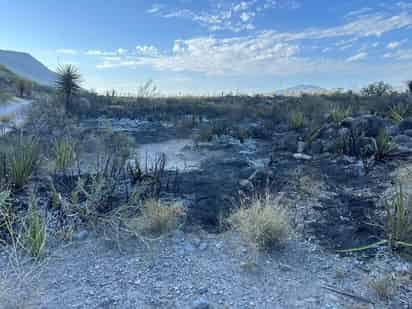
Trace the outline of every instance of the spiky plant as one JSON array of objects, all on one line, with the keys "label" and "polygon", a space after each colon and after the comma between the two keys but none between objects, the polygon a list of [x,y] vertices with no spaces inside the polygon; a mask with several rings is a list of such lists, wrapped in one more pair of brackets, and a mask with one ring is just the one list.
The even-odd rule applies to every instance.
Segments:
[{"label": "spiky plant", "polygon": [[74,161],[76,156],[75,149],[75,143],[68,139],[62,139],[56,141],[53,146],[53,154],[55,161],[55,167],[57,171],[64,171],[72,165]]},{"label": "spiky plant", "polygon": [[62,65],[58,67],[57,72],[56,87],[57,91],[63,94],[66,111],[67,111],[72,101],[73,96],[77,94],[80,89],[81,76],[78,69],[74,66],[70,64],[66,65]]},{"label": "spiky plant", "polygon": [[42,254],[44,250],[46,244],[47,234],[47,230],[46,225],[43,219],[38,212],[37,207],[37,202],[36,197],[32,194],[30,202],[30,212],[25,225],[25,247],[28,252],[31,256],[35,258],[39,258]]},{"label": "spiky plant", "polygon": [[386,159],[397,149],[397,145],[392,142],[390,137],[387,133],[385,129],[381,129],[383,130],[380,130],[379,134],[376,139],[376,150],[375,159],[379,161],[382,161]]},{"label": "spiky plant", "polygon": [[15,188],[19,189],[23,187],[31,177],[38,165],[39,159],[39,147],[38,143],[36,139],[27,139],[21,137],[17,142],[12,148],[12,151],[9,157],[8,162],[10,170],[10,179]]}]

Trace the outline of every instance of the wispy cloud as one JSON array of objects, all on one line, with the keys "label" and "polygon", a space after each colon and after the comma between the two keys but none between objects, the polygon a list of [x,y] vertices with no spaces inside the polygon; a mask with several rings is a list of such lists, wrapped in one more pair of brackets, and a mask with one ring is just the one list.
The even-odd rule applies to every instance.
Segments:
[{"label": "wispy cloud", "polygon": [[388,48],[386,49],[396,49],[403,45],[404,44],[409,40],[407,39],[403,39],[405,40],[397,41],[393,41],[387,44],[389,45],[385,46]]},{"label": "wispy cloud", "polygon": [[[194,72],[212,75],[239,75],[262,74],[290,76],[295,74],[336,71],[346,71],[367,64],[364,60],[375,55],[378,48],[383,50],[387,48],[394,51],[385,55],[385,57],[399,60],[412,58],[409,50],[398,50],[407,40],[393,41],[385,44],[379,39],[384,35],[394,31],[411,29],[412,25],[412,15],[406,10],[373,12],[368,8],[349,13],[343,24],[321,28],[308,28],[294,32],[281,32],[274,30],[261,30],[248,34],[225,37],[206,35],[183,40],[177,38],[169,50],[159,50],[155,45],[137,45],[135,53],[115,59],[102,59],[98,66],[99,69],[122,67],[135,68],[141,66],[148,66],[158,70],[178,72]],[[165,18],[174,18],[183,17],[191,19],[214,29],[229,29],[235,31],[249,27],[254,28],[253,21],[261,9],[272,8],[280,4],[276,1],[264,1],[264,5],[257,0],[233,3],[228,7],[222,7],[218,14],[196,13],[188,9],[166,12],[165,7],[157,7],[156,12],[149,12]],[[315,46],[323,53],[317,55],[308,54]],[[349,56],[346,51],[356,48],[356,52]],[[240,28],[232,21],[235,17],[241,24]],[[370,51],[373,47],[375,52]]]},{"label": "wispy cloud", "polygon": [[76,55],[78,53],[77,50],[71,49],[59,49],[55,51],[60,54],[72,55]]},{"label": "wispy cloud", "polygon": [[359,53],[354,55],[346,59],[346,62],[354,62],[363,60],[367,58],[368,54],[367,52],[361,52]]},{"label": "wispy cloud", "polygon": [[225,30],[236,32],[251,30],[255,29],[254,21],[255,17],[265,11],[278,8],[289,9],[296,9],[300,7],[299,1],[291,0],[246,0],[235,3],[220,0],[222,1],[210,1],[211,5],[209,9],[200,11],[196,11],[186,7],[174,8],[169,8],[165,5],[161,4],[155,4],[146,12],[164,18],[181,18],[191,20],[213,32]]}]

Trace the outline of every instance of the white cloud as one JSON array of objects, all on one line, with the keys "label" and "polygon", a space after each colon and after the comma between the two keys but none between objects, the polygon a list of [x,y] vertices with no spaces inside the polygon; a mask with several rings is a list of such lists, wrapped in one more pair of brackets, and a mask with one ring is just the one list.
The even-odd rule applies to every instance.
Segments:
[{"label": "white cloud", "polygon": [[129,51],[127,49],[119,48],[117,50],[117,54],[122,55],[127,53]]},{"label": "white cloud", "polygon": [[387,49],[396,49],[400,47],[402,45],[408,41],[408,39],[403,39],[405,40],[397,41],[393,41],[389,43],[388,42]]},{"label": "white cloud", "polygon": [[76,55],[77,53],[77,51],[73,49],[60,49],[56,50],[57,53],[71,55]]},{"label": "white cloud", "polygon": [[361,52],[357,54],[350,57],[346,59],[346,62],[354,62],[363,60],[367,58],[368,54],[367,52]]},{"label": "white cloud", "polygon": [[138,45],[137,47],[136,45],[136,51],[139,56],[154,57],[155,57],[160,54],[159,53],[158,49],[154,46],[150,45],[146,45],[142,46]]},{"label": "white cloud", "polygon": [[118,54],[115,52],[106,51],[96,50],[89,50],[85,52],[85,55],[94,56],[115,56]]},{"label": "white cloud", "polygon": [[403,60],[412,60],[412,49],[398,49],[398,50],[384,54],[384,56],[382,57],[389,59],[394,59],[402,61]]},{"label": "white cloud", "polygon": [[167,9],[165,5],[160,5],[158,4],[151,7],[147,12],[154,15],[165,18],[182,18],[191,20],[213,32],[216,31],[227,30],[235,32],[239,32],[247,30],[251,30],[256,29],[253,20],[257,15],[257,14],[270,9],[281,8],[296,9],[300,7],[300,4],[294,0],[265,0],[261,1],[253,0],[249,0],[236,3],[220,1],[210,1],[211,6],[205,10],[199,11],[192,10],[186,7],[180,8]]}]

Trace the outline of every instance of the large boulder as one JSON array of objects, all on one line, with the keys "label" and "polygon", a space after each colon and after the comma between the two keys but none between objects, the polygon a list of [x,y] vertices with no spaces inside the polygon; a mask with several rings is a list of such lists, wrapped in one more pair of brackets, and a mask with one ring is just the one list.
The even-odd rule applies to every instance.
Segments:
[{"label": "large boulder", "polygon": [[374,137],[374,138],[378,136],[381,130],[386,128],[386,123],[384,119],[378,116],[372,115],[364,115],[356,118],[350,117],[346,118],[342,123],[342,127],[347,128],[354,131],[361,132],[367,137]]},{"label": "large boulder", "polygon": [[410,118],[404,119],[399,125],[399,127],[400,131],[411,130],[412,128],[412,117]]}]

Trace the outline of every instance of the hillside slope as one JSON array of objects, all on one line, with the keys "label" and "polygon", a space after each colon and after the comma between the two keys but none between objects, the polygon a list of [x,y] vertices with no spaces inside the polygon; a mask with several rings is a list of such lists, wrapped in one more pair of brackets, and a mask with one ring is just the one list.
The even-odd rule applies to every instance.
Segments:
[{"label": "hillside slope", "polygon": [[0,65],[3,65],[16,74],[26,79],[32,80],[39,84],[46,85],[52,85],[55,79],[55,73],[50,70],[44,65],[39,61],[29,54],[20,52],[12,51],[0,50]]}]

